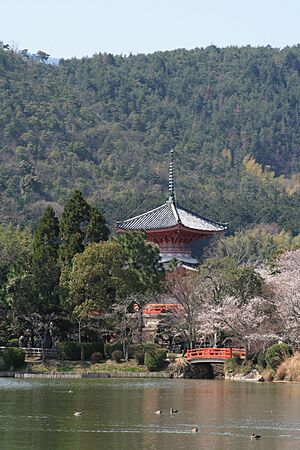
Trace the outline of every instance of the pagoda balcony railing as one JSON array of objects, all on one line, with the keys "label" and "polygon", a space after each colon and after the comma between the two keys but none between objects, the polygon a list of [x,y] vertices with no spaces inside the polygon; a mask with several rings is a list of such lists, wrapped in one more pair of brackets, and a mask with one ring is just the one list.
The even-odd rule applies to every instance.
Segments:
[{"label": "pagoda balcony railing", "polygon": [[143,309],[143,315],[157,315],[162,314],[175,313],[179,312],[182,308],[183,307],[179,304],[146,304]]}]

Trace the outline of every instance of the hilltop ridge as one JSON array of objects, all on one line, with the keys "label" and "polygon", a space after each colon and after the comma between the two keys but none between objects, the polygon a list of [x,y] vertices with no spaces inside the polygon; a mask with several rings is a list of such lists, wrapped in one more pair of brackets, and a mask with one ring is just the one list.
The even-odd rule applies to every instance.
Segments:
[{"label": "hilltop ridge", "polygon": [[32,60],[8,50],[0,49],[0,162],[1,222],[32,224],[49,202],[59,211],[72,189],[78,188],[103,211],[110,223],[157,206],[168,196],[168,152],[174,148],[177,197],[181,204],[213,219],[229,223],[231,231],[258,223],[275,223],[293,233],[300,233],[300,140],[299,117],[300,91],[300,46],[275,49],[268,47],[229,47],[223,49],[212,46],[203,49],[186,50],[182,49],[145,55],[116,56],[109,54],[99,54],[89,58],[61,60],[57,66]]}]

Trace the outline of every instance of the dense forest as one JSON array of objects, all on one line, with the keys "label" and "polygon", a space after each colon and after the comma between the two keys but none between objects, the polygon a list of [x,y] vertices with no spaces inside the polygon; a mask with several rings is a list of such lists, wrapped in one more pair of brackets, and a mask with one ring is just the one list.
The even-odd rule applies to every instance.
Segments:
[{"label": "dense forest", "polygon": [[12,51],[4,47],[0,51],[0,218],[2,223],[27,224],[34,226],[46,206],[52,205],[58,214],[73,189],[80,189],[89,201],[102,211],[111,226],[114,221],[159,205],[167,196],[169,150],[175,149],[176,192],[179,203],[213,219],[229,222],[231,232],[261,223],[274,223],[296,235],[300,230],[300,46],[279,49],[268,47],[218,48],[214,46],[189,51],[182,49],[145,55],[116,56],[109,54],[99,54],[81,59],[60,60],[59,65],[46,64],[41,60],[34,60],[25,52]]}]

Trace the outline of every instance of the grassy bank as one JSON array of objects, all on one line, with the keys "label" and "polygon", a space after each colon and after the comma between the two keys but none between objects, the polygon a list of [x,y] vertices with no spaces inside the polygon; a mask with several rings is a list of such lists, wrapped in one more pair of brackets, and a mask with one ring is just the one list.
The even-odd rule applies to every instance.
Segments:
[{"label": "grassy bank", "polygon": [[57,372],[96,373],[104,373],[102,372],[110,373],[115,371],[122,372],[147,372],[147,368],[142,365],[138,365],[135,361],[131,361],[121,363],[117,363],[109,360],[102,363],[93,364],[89,362],[65,361],[51,360],[45,363],[39,362],[29,362],[28,367],[29,371],[33,373],[46,373]]},{"label": "grassy bank", "polygon": [[225,365],[225,374],[228,379],[232,379],[247,380],[247,377],[251,372],[256,371],[261,376],[264,381],[291,381],[300,382],[300,352],[295,352],[293,356],[287,357],[282,361],[278,361],[278,364],[261,366],[262,365],[246,360],[240,360],[236,358],[233,358],[227,361]]}]

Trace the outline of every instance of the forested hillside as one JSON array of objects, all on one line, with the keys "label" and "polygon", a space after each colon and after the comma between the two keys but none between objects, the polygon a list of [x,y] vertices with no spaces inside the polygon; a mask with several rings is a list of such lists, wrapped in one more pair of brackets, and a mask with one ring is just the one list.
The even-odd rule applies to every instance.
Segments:
[{"label": "forested hillside", "polygon": [[109,223],[158,205],[167,198],[169,150],[175,148],[177,198],[181,204],[214,219],[229,222],[231,231],[258,223],[275,223],[296,235],[300,230],[300,45],[281,50],[268,47],[220,48],[210,46],[205,49],[179,50],[143,55],[115,56],[108,54],[98,54],[90,58],[61,60],[59,66],[51,66],[5,49],[0,49],[0,222],[7,223],[33,224],[49,202],[58,211],[72,190],[77,188],[104,213]]}]

